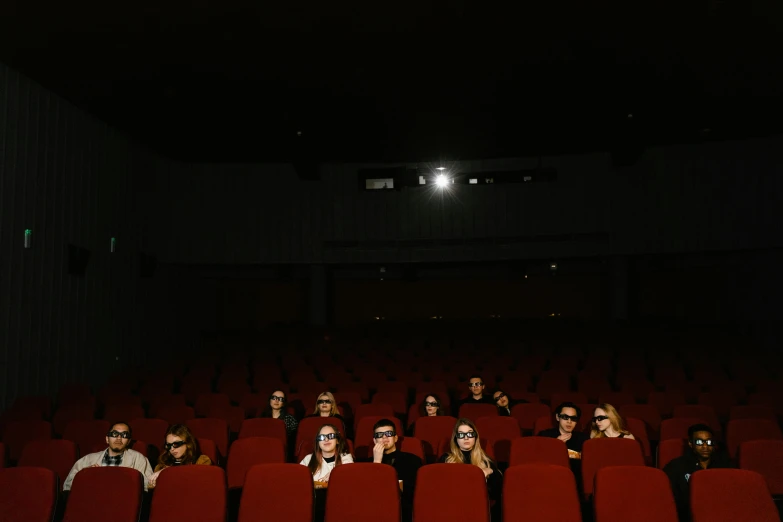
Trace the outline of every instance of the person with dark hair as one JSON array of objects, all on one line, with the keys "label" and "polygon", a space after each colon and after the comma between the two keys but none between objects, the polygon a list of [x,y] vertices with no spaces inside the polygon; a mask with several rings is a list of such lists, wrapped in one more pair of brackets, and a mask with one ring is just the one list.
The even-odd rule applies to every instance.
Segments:
[{"label": "person with dark hair", "polygon": [[662,469],[668,475],[671,485],[681,522],[690,520],[689,497],[689,481],[693,473],[704,469],[723,468],[729,468],[733,467],[728,457],[722,451],[716,451],[717,445],[713,435],[713,431],[707,424],[697,424],[689,427],[688,434],[688,444],[689,450],[686,454],[671,461]]},{"label": "person with dark hair", "polygon": [[285,409],[287,397],[283,390],[274,390],[269,398],[269,404],[264,408],[259,416],[263,418],[274,418],[282,420],[285,424],[287,434],[289,439],[295,438],[298,425],[298,421],[291,415]]},{"label": "person with dark hair", "polygon": [[557,406],[555,413],[555,419],[557,423],[557,427],[541,431],[537,436],[556,438],[566,443],[570,458],[579,459],[581,458],[582,447],[585,441],[589,438],[587,434],[575,430],[581,415],[581,409],[575,404],[571,402],[565,402]]},{"label": "person with dark hair", "polygon": [[347,443],[341,433],[335,425],[329,424],[325,424],[320,429],[315,439],[312,453],[307,455],[299,464],[307,466],[315,482],[321,485],[328,482],[331,471],[338,465],[353,463],[353,457],[349,452]]},{"label": "person with dark hair", "polygon": [[437,394],[427,394],[424,398],[419,407],[419,413],[421,417],[432,416],[442,416],[447,415],[442,406],[442,402]]},{"label": "person with dark hair", "polygon": [[159,461],[155,468],[154,473],[148,478],[148,488],[151,489],[156,486],[156,481],[162,471],[169,467],[185,465],[212,465],[212,462],[208,455],[201,454],[195,437],[189,429],[184,424],[176,424],[169,427],[166,433],[163,453],[160,457]]},{"label": "person with dark hair", "polygon": [[412,520],[413,496],[417,472],[422,465],[421,459],[415,455],[400,451],[396,445],[398,438],[394,422],[388,419],[380,419],[373,427],[373,449],[372,462],[390,465],[396,470],[402,491],[401,502],[403,521]]},{"label": "person with dark hair", "polygon": [[459,405],[468,404],[478,404],[482,403],[487,404],[495,404],[491,397],[484,395],[485,384],[481,376],[474,374],[469,379],[468,385],[471,395],[459,401]]},{"label": "person with dark hair", "polygon": [[129,424],[125,422],[115,422],[106,436],[106,442],[108,446],[106,450],[86,455],[77,461],[72,468],[63,484],[63,491],[69,491],[76,474],[83,469],[90,467],[117,466],[137,469],[144,477],[144,487],[147,488],[147,481],[152,473],[152,468],[147,458],[140,453],[129,448],[132,438],[132,430]]},{"label": "person with dark hair", "polygon": [[514,400],[506,393],[501,390],[496,390],[493,395],[493,400],[498,409],[499,416],[511,416],[511,409],[517,404],[526,403],[529,401],[523,400]]}]

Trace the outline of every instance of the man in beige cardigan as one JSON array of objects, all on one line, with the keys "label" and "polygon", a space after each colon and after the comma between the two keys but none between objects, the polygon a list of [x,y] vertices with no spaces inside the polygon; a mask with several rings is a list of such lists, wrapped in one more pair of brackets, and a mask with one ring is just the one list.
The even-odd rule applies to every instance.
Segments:
[{"label": "man in beige cardigan", "polygon": [[152,468],[147,458],[140,453],[129,448],[131,440],[131,428],[126,422],[113,424],[106,438],[108,446],[105,451],[89,454],[83,457],[75,463],[64,483],[63,491],[70,491],[75,475],[81,470],[89,467],[118,466],[136,469],[144,476],[144,488],[147,489],[147,481],[152,472]]}]

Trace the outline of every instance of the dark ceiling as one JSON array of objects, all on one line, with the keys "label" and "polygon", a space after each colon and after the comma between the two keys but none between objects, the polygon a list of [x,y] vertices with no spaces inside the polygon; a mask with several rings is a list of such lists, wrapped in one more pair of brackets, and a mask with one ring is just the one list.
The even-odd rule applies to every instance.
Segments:
[{"label": "dark ceiling", "polygon": [[421,0],[410,2],[264,2],[240,0],[114,3],[3,0],[0,4],[0,60],[171,158],[204,161],[281,161],[305,152],[323,161],[347,161],[464,159],[612,149],[639,140],[651,144],[764,135],[783,131],[782,3],[778,1],[699,0],[652,2],[561,1],[507,3]]}]

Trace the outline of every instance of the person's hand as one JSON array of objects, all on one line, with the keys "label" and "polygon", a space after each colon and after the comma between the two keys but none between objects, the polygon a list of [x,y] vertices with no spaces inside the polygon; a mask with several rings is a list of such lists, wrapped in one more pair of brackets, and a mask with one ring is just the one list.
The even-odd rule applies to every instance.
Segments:
[{"label": "person's hand", "polygon": [[373,463],[381,463],[384,454],[385,448],[382,442],[380,440],[375,443],[373,450]]},{"label": "person's hand", "polygon": [[559,439],[557,440],[565,441],[563,442],[570,440],[572,434],[570,433],[566,433],[564,434],[560,434],[557,438]]},{"label": "person's hand", "polygon": [[94,464],[90,466],[88,467],[101,467],[101,465],[99,464]]},{"label": "person's hand", "polygon": [[156,485],[156,481],[162,470],[159,471],[154,473],[153,473],[148,480],[148,488],[154,488]]},{"label": "person's hand", "polygon": [[490,468],[482,468],[482,472],[483,471],[485,475],[485,479],[489,477],[493,472],[494,471]]}]

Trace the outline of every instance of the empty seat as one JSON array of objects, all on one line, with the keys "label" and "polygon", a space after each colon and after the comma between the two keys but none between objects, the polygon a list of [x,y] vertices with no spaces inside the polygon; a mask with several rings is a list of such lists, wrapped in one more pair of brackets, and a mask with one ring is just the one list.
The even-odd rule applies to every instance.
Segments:
[{"label": "empty seat", "polygon": [[356,426],[363,416],[373,416],[391,418],[395,416],[394,408],[391,405],[383,403],[376,403],[372,404],[362,404],[358,407],[354,417],[354,426]]},{"label": "empty seat", "polygon": [[478,418],[482,417],[499,416],[497,407],[491,404],[481,404],[483,403],[475,404],[468,403],[460,406],[458,416],[461,418],[467,418],[475,421]]},{"label": "empty seat", "polygon": [[59,492],[57,475],[53,470],[37,467],[19,467],[13,468],[0,469],[0,521],[15,522],[51,522],[54,517]]},{"label": "empty seat", "polygon": [[675,406],[673,412],[673,418],[700,418],[705,419],[706,423],[717,433],[721,433],[721,425],[718,417],[715,411],[712,407],[704,405],[698,405],[688,404]]},{"label": "empty seat", "polygon": [[111,427],[111,422],[104,420],[76,420],[68,423],[61,438],[74,442],[77,446],[79,450],[79,455],[83,456],[91,452],[92,448],[98,445],[106,446],[106,435]]},{"label": "empty seat", "polygon": [[[150,511],[149,522],[168,522],[176,520],[185,520],[197,522],[226,522],[226,477],[222,468],[215,466],[181,466],[169,468],[158,477]],[[187,501],[183,501],[183,489],[186,485]],[[280,500],[280,490],[275,490]]]},{"label": "empty seat", "polygon": [[391,406],[395,415],[401,416],[407,413],[407,398],[405,393],[391,391],[383,392],[379,391],[373,396],[372,401],[373,404],[387,404]]},{"label": "empty seat", "polygon": [[777,416],[774,409],[768,406],[758,405],[736,405],[731,408],[729,416],[729,420],[750,419],[764,419],[777,422]]},{"label": "empty seat", "polygon": [[73,384],[65,384],[61,386],[58,392],[58,402],[60,406],[63,406],[74,403],[83,403],[92,399],[92,396],[90,386],[82,383],[75,383]]},{"label": "empty seat", "polygon": [[24,396],[16,399],[12,407],[13,409],[28,410],[34,411],[40,414],[42,420],[51,418],[52,406],[51,399],[46,396]]},{"label": "empty seat", "polygon": [[504,477],[502,505],[504,522],[522,522],[533,521],[542,522],[581,521],[580,505],[574,476],[567,466],[563,466],[539,463],[516,466],[508,469]]},{"label": "empty seat", "polygon": [[403,452],[410,453],[416,456],[421,459],[422,463],[426,463],[426,456],[424,452],[423,444],[418,438],[414,437],[406,437],[399,442],[400,446],[400,450]]},{"label": "empty seat", "polygon": [[284,422],[280,419],[266,418],[252,418],[250,419],[245,419],[242,424],[238,436],[239,439],[249,437],[269,437],[276,438],[281,441],[284,445],[287,445],[287,434]]},{"label": "empty seat", "polygon": [[613,438],[599,438],[586,441],[583,446],[582,457],[582,476],[583,488],[586,498],[593,494],[594,476],[599,469],[611,466],[644,466],[645,462],[640,444],[636,440]]},{"label": "empty seat", "polygon": [[658,454],[657,459],[657,468],[662,469],[671,461],[685,454],[690,450],[686,439],[669,438],[671,439],[661,440],[657,449]]},{"label": "empty seat", "polygon": [[448,416],[439,416],[437,417],[422,417],[417,420],[414,426],[414,436],[421,440],[426,457],[426,462],[432,462],[440,456],[437,454],[441,443],[444,439],[450,439],[457,421],[456,418]]},{"label": "empty seat", "polygon": [[534,429],[536,420],[541,417],[550,416],[551,412],[550,408],[544,404],[531,402],[529,403],[518,404],[512,407],[511,412],[511,416],[517,420],[522,430],[526,432],[532,432]]},{"label": "empty seat", "polygon": [[231,406],[229,396],[223,393],[203,393],[198,395],[195,404],[195,410],[196,416],[203,417],[207,416],[210,409],[216,407],[227,407]]},{"label": "empty seat", "polygon": [[658,469],[639,466],[613,466],[603,468],[597,471],[594,482],[594,502],[595,522],[614,522],[621,512],[623,519],[641,522],[678,522],[678,515],[669,480],[666,474]]},{"label": "empty seat", "polygon": [[144,410],[140,405],[130,404],[121,404],[117,405],[107,405],[104,411],[103,419],[110,422],[118,422],[133,418],[144,418],[145,414]]},{"label": "empty seat", "polygon": [[263,464],[252,466],[246,473],[240,505],[238,522],[274,522],[283,520],[287,522],[313,522],[313,479],[307,467],[296,464]]},{"label": "empty seat", "polygon": [[[417,482],[414,496],[413,519],[417,521],[454,520],[462,519],[474,522],[489,522],[489,503],[484,473],[476,466],[468,465],[432,464],[420,468],[417,477]],[[444,502],[443,491],[460,493],[458,501],[450,502]]]},{"label": "empty seat", "polygon": [[68,423],[75,420],[94,420],[94,405],[88,404],[74,404],[59,408],[55,413],[52,422],[55,435],[62,435]]},{"label": "empty seat", "polygon": [[626,417],[626,428],[633,434],[635,438],[641,445],[645,457],[651,464],[651,448],[647,431],[647,425],[642,421],[638,419],[630,417]]},{"label": "empty seat", "polygon": [[475,423],[482,440],[487,440],[492,449],[496,460],[503,463],[508,463],[510,459],[511,447],[512,441],[521,437],[521,431],[518,422],[513,417],[507,417],[494,416],[490,417],[481,417],[477,419]]},{"label": "empty seat", "polygon": [[138,522],[141,507],[144,476],[135,469],[123,467],[93,467],[84,469],[75,475],[69,495],[63,522],[103,522],[109,520],[116,522]]},{"label": "empty seat", "polygon": [[245,411],[242,407],[236,406],[222,406],[214,405],[209,407],[207,414],[207,417],[212,418],[216,418],[225,420],[229,427],[230,433],[237,433],[240,431],[242,424],[245,419]]},{"label": "empty seat", "polygon": [[3,442],[7,449],[9,458],[12,462],[16,462],[19,458],[25,445],[30,441],[39,440],[47,440],[52,438],[52,427],[50,423],[45,421],[12,421],[6,426],[3,438]]},{"label": "empty seat", "polygon": [[620,410],[622,406],[635,404],[635,398],[630,392],[606,392],[601,395],[598,401],[601,404],[611,404]]},{"label": "empty seat", "polygon": [[729,455],[732,459],[735,458],[739,447],[743,442],[755,440],[783,440],[783,434],[778,424],[772,421],[764,419],[739,419],[728,422],[727,429],[726,444]]},{"label": "empty seat", "polygon": [[689,482],[690,494],[690,503],[693,522],[734,522],[738,521],[769,522],[780,522],[779,514],[770,494],[767,484],[762,476],[756,472],[739,469],[706,469],[692,475]]},{"label": "empty seat", "polygon": [[237,440],[231,445],[228,456],[226,470],[229,489],[244,487],[246,473],[252,466],[260,464],[285,464],[285,449],[280,439],[265,437],[249,437]]},{"label": "empty seat", "polygon": [[187,406],[176,406],[170,405],[168,406],[160,406],[157,410],[156,417],[165,420],[169,425],[180,424],[187,424],[192,419],[196,417],[194,408]]},{"label": "empty seat", "polygon": [[651,392],[648,396],[647,403],[656,406],[663,417],[667,417],[672,416],[673,408],[677,405],[686,403],[686,398],[684,393],[676,390],[668,390],[670,391],[658,392]]},{"label": "empty seat", "polygon": [[656,406],[648,404],[627,404],[619,409],[622,416],[627,417],[631,417],[639,419],[644,422],[648,429],[648,433],[651,440],[658,440],[661,421],[660,411]]},{"label": "empty seat", "polygon": [[148,445],[154,447],[158,453],[162,450],[169,424],[165,420],[154,418],[149,419],[134,419],[130,421],[133,432],[133,438],[140,439],[146,441]]},{"label": "empty seat", "polygon": [[158,413],[161,408],[174,408],[185,407],[187,406],[184,394],[174,394],[168,393],[166,394],[156,396],[150,399],[149,416],[152,418],[159,418]]},{"label": "empty seat", "polygon": [[18,462],[18,466],[40,467],[55,471],[61,484],[65,481],[71,469],[78,458],[78,452],[76,444],[68,440],[54,440],[36,440],[28,442],[24,448]]},{"label": "empty seat", "polygon": [[326,501],[325,522],[352,522],[362,520],[371,520],[379,522],[400,522],[400,496],[397,472],[393,467],[368,463],[336,467],[331,473],[329,481],[329,489]]},{"label": "empty seat", "polygon": [[216,444],[220,457],[228,455],[228,444],[229,434],[228,425],[225,420],[221,419],[204,418],[202,419],[192,419],[187,422],[187,425],[195,437],[210,439]]},{"label": "empty seat", "polygon": [[582,403],[590,403],[587,393],[577,392],[562,392],[560,393],[552,393],[550,400],[551,410],[553,411],[560,404],[566,402],[572,402],[577,404]]},{"label": "empty seat", "polygon": [[760,473],[765,479],[772,495],[779,496],[783,495],[783,441],[779,440],[754,440],[741,443],[739,453],[739,464],[740,468]]},{"label": "empty seat", "polygon": [[513,466],[529,464],[544,464],[557,465],[569,468],[569,460],[568,451],[565,443],[555,438],[543,437],[524,437],[512,441],[509,465]]},{"label": "empty seat", "polygon": [[209,439],[205,438],[200,438],[196,438],[197,443],[200,453],[209,457],[212,462],[212,465],[219,465],[220,461],[220,455],[215,442]]}]

